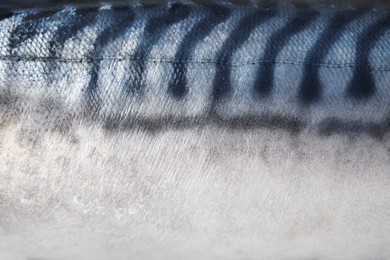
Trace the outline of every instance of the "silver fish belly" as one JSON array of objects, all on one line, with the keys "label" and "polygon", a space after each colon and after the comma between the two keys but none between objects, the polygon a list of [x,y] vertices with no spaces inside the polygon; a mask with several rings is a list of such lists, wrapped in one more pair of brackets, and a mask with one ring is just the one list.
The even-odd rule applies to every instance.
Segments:
[{"label": "silver fish belly", "polygon": [[390,144],[389,140],[390,120],[390,10],[339,5],[271,3],[248,5],[169,2],[156,5],[137,4],[113,6],[85,7],[68,6],[57,9],[0,10],[0,212],[0,257],[22,259],[27,257],[96,259],[161,258],[309,258],[383,258],[389,255],[390,207]]}]

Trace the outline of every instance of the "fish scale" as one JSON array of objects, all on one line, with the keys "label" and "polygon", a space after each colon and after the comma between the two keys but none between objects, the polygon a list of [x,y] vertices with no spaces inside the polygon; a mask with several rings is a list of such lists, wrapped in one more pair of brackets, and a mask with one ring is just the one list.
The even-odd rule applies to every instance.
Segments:
[{"label": "fish scale", "polygon": [[[1,88],[12,88],[9,82],[18,82],[29,85],[29,90],[17,94],[28,100],[38,88],[61,100],[61,88],[74,96],[65,107],[74,107],[73,116],[77,118],[92,115],[95,122],[102,123],[116,119],[118,125],[158,124],[177,126],[183,121],[187,127],[212,124],[224,127],[275,127],[286,128],[286,122],[298,122],[304,128],[313,129],[322,134],[325,125],[335,133],[351,133],[349,125],[361,125],[355,129],[366,129],[369,124],[380,125],[386,134],[388,130],[390,65],[383,59],[376,63],[375,57],[390,47],[388,10],[365,10],[349,7],[322,7],[318,5],[261,5],[256,7],[219,5],[211,6],[170,2],[165,5],[139,5],[120,7],[105,5],[99,8],[77,9],[76,13],[64,12],[59,15],[53,11],[24,11],[2,17],[0,28],[7,36],[1,39],[0,46],[8,46],[0,60],[9,71],[0,72]],[[90,42],[89,51],[66,47],[72,41]],[[355,59],[347,58],[342,63],[338,56],[341,52],[355,55]],[[102,12],[113,21],[108,23],[97,19]],[[136,42],[126,32],[140,32]],[[31,55],[20,54],[20,46],[24,46]],[[177,33],[169,39],[163,37],[176,29]],[[194,19],[199,16],[193,26],[188,26],[188,19]],[[26,81],[32,74],[38,79],[32,83]],[[336,43],[346,46],[342,49],[333,50]],[[73,91],[71,87],[77,83],[81,91]],[[354,35],[353,40],[344,38],[345,33]],[[175,50],[166,53],[162,50],[174,46]],[[49,54],[41,53],[39,49],[50,49]],[[285,57],[285,49],[289,49],[289,55]],[[136,22],[146,18],[145,23]],[[118,82],[116,78],[124,79]]]}]

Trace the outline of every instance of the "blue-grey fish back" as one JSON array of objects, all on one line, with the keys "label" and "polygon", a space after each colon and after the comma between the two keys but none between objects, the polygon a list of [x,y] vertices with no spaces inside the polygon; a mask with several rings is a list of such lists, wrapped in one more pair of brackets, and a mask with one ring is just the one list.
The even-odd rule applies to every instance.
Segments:
[{"label": "blue-grey fish back", "polygon": [[9,111],[17,107],[24,112],[40,102],[42,97],[61,103],[61,109],[75,119],[86,119],[103,124],[110,129],[142,128],[153,130],[213,125],[235,129],[280,128],[295,132],[305,129],[312,129],[322,134],[345,133],[364,133],[381,138],[389,131],[390,87],[390,14],[387,10],[365,9],[347,6],[329,7],[314,5],[275,4],[256,6],[205,5],[172,3],[164,5],[133,5],[126,7],[113,7],[105,4],[99,8],[82,9],[67,7],[55,11],[31,10],[12,14],[5,11],[0,14],[0,96]]}]

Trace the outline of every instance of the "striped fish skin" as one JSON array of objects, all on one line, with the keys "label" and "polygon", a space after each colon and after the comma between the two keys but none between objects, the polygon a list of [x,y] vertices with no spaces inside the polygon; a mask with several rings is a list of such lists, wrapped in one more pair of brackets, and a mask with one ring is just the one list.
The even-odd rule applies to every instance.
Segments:
[{"label": "striped fish skin", "polygon": [[[350,7],[335,8],[305,5],[276,5],[253,7],[215,7],[175,3],[165,6],[137,6],[78,10],[70,7],[56,11],[31,11],[4,18],[0,24],[2,35],[0,46],[2,74],[0,79],[3,90],[8,89],[20,100],[29,99],[34,91],[50,93],[52,98],[64,101],[64,108],[72,117],[79,118],[81,111],[110,128],[142,127],[163,128],[188,127],[211,124],[233,128],[249,128],[275,127],[295,132],[305,129],[313,129],[320,134],[369,134],[376,138],[383,138],[389,130],[389,107],[388,94],[389,68],[387,52],[390,43],[388,31],[390,20],[387,10],[367,10]],[[14,81],[20,82],[17,90],[13,85]]]},{"label": "striped fish skin", "polygon": [[[98,0],[86,0],[84,1],[74,0],[4,0],[0,4],[0,8],[22,9],[35,8],[59,8],[68,5],[73,5],[81,7],[95,7],[102,3],[108,3],[115,6],[124,6],[130,4],[160,5],[168,3],[164,0],[104,0],[106,1]],[[333,4],[347,4],[362,7],[385,6],[389,6],[390,2],[387,0],[374,0],[370,1],[364,0],[292,0],[288,2],[299,3],[314,3],[318,2],[330,5]],[[235,5],[255,5],[262,4],[265,2],[277,2],[277,0],[226,0],[222,1],[214,0],[193,0],[192,3],[204,5],[218,5],[222,4]]]},{"label": "striped fish skin", "polygon": [[0,259],[140,259],[163,258],[178,259],[257,258],[325,258],[380,259],[389,256],[390,200],[389,80],[390,14],[387,9],[363,9],[355,7],[280,3],[237,6],[232,4],[202,5],[196,3],[171,2],[165,5],[101,6],[97,8],[79,8],[68,6],[58,10],[24,10],[0,14]]}]

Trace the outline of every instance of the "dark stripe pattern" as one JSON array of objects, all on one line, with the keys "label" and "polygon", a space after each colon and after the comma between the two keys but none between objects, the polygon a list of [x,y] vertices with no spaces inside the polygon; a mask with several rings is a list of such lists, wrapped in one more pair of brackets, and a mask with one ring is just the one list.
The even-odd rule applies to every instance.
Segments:
[{"label": "dark stripe pattern", "polygon": [[[4,86],[12,85],[21,76],[49,73],[47,86],[59,86],[58,91],[62,91],[64,86],[61,76],[80,77],[80,81],[89,76],[82,99],[86,106],[85,115],[100,122],[108,122],[112,128],[122,127],[127,128],[139,127],[159,132],[159,127],[181,129],[188,127],[199,127],[210,123],[232,129],[275,128],[287,130],[294,134],[313,122],[309,112],[309,120],[294,111],[291,115],[284,110],[275,112],[273,108],[265,109],[252,103],[242,104],[248,100],[228,100],[233,94],[232,74],[234,67],[260,64],[254,76],[254,86],[242,86],[251,90],[260,101],[271,96],[275,87],[275,63],[302,67],[302,74],[299,89],[289,89],[284,97],[290,98],[290,94],[298,92],[297,104],[286,104],[294,109],[313,104],[321,99],[323,90],[322,81],[333,82],[320,78],[320,69],[324,67],[344,67],[346,71],[353,70],[353,75],[345,94],[345,99],[366,100],[375,95],[374,66],[370,66],[370,54],[383,35],[390,27],[390,16],[372,12],[361,24],[364,28],[357,38],[348,36],[348,46],[356,45],[356,55],[354,64],[330,64],[325,60],[330,51],[344,35],[356,33],[356,27],[350,27],[351,23],[367,13],[362,9],[329,9],[323,12],[308,5],[297,7],[296,13],[286,12],[275,6],[264,6],[255,8],[224,6],[201,6],[186,4],[169,4],[165,6],[148,6],[113,8],[108,6],[90,9],[28,12],[26,16],[21,16],[20,23],[11,29],[9,40],[4,40],[5,46],[10,51],[1,57],[7,67]],[[175,101],[183,100],[189,93],[188,75],[205,72],[210,63],[215,67],[208,104],[199,104],[189,99],[188,103],[168,104],[151,116],[142,113],[145,107],[132,107],[134,99],[116,95],[122,93],[148,98],[140,95],[145,88],[148,64],[153,68],[153,62],[172,66],[172,73],[168,78],[167,94]],[[315,115],[315,123],[322,135],[360,132],[381,139],[390,131],[390,119],[377,119],[384,114],[382,106],[376,111],[373,105],[363,119],[355,117],[362,107],[355,112],[348,102],[348,106],[336,104],[340,108],[347,108],[341,119],[336,115],[329,115],[328,107],[318,106]],[[172,33],[173,25],[178,25],[181,41],[173,44],[178,47],[173,57],[162,55],[162,60],[150,56],[151,51],[161,43],[168,47],[166,42],[161,42],[162,37]],[[292,45],[291,39],[302,32],[313,44],[307,49],[298,47],[293,51],[304,52],[305,60],[284,60],[289,57],[280,57],[283,50]],[[79,35],[89,46],[84,46],[93,50],[85,55],[78,51],[69,58],[64,47],[68,40]],[[123,86],[114,86],[112,82],[104,81],[105,77],[115,77],[117,62],[129,61]],[[127,46],[135,46],[133,56],[120,57],[115,54],[109,57],[105,55],[116,50],[116,45],[110,50],[111,43],[118,42]],[[207,39],[221,47],[216,52],[216,57],[211,59],[208,55],[197,57],[198,51],[203,54],[209,50],[196,48]],[[134,39],[127,36],[129,31],[142,29],[135,17],[146,18],[146,24],[140,39]],[[28,57],[16,56],[18,48],[32,40],[36,46],[27,46],[36,56]],[[257,39],[243,53],[246,59],[235,59],[255,30],[260,32]],[[5,31],[9,30],[9,23],[2,21],[13,15],[7,9],[0,9],[0,26]],[[64,63],[68,65],[63,67],[77,71],[87,69],[88,75],[73,74],[53,71]],[[206,65],[204,70],[190,71],[189,62]],[[256,53],[256,57],[262,56],[260,61],[253,59],[246,60],[248,53],[258,52],[263,48],[265,53]],[[39,51],[48,41],[49,57]],[[210,35],[219,24],[225,26],[222,32]],[[310,35],[312,26],[322,30],[318,35]],[[191,108],[192,104],[207,109],[203,112]],[[190,28],[182,21],[194,17]],[[275,28],[275,21],[288,21],[280,27]],[[107,111],[101,111],[102,102],[107,100]],[[272,31],[271,36],[262,36],[261,31]],[[230,17],[234,23],[233,27],[229,24],[225,24]],[[52,84],[52,79],[59,80],[60,84]],[[380,106],[389,104],[381,99]],[[115,75],[106,75],[106,69]],[[109,84],[103,90],[102,82]],[[382,50],[390,43],[385,42],[385,46],[380,46]],[[225,107],[224,101],[232,101]],[[94,37],[93,43],[86,41]],[[39,77],[36,84],[42,84]],[[238,97],[245,99],[246,94]],[[351,119],[344,119],[351,114]],[[179,111],[173,111],[177,106]]]},{"label": "dark stripe pattern", "polygon": [[[225,21],[229,17],[230,11],[224,8],[220,8],[213,6],[215,7],[210,7],[209,13],[203,20],[198,23],[190,30],[181,43],[175,56],[175,60],[179,61],[183,61],[187,60],[191,58],[197,44],[203,41],[217,25]],[[180,100],[187,94],[189,90],[187,86],[187,66],[185,62],[178,62],[173,64],[173,73],[168,89],[168,93],[170,93],[175,99]]]},{"label": "dark stripe pattern", "polygon": [[145,28],[144,37],[139,44],[136,49],[134,53],[135,60],[131,64],[129,70],[131,76],[129,80],[126,85],[126,93],[141,93],[142,91],[144,82],[143,79],[145,73],[148,56],[151,51],[153,47],[159,40],[163,35],[166,30],[171,26],[187,18],[190,13],[191,9],[190,7],[185,5],[179,4],[173,4],[167,11],[160,16],[151,19]]},{"label": "dark stripe pattern", "polygon": [[286,46],[291,37],[305,29],[314,19],[318,14],[318,12],[304,9],[303,11],[298,11],[296,17],[285,26],[272,35],[268,41],[265,49],[263,58],[266,62],[260,65],[260,69],[256,76],[254,87],[255,95],[262,98],[267,97],[271,94],[272,87],[274,79],[274,73],[275,65],[274,61],[276,60],[277,56],[284,46]]},{"label": "dark stripe pattern", "polygon": [[130,9],[124,8],[119,9],[114,9],[115,14],[114,16],[116,20],[114,24],[110,26],[103,30],[96,39],[94,45],[94,50],[92,56],[92,63],[91,74],[89,84],[87,88],[87,94],[90,102],[90,104],[94,104],[95,110],[99,108],[96,106],[100,103],[98,96],[96,92],[98,85],[98,80],[100,68],[100,61],[99,56],[103,51],[106,46],[110,43],[121,37],[131,26],[134,21],[134,13]]},{"label": "dark stripe pattern", "polygon": [[348,96],[353,99],[363,100],[373,96],[376,89],[375,84],[371,70],[369,64],[369,58],[370,52],[373,47],[380,37],[385,31],[390,29],[390,16],[386,14],[386,16],[376,22],[362,33],[359,38],[357,43],[356,50],[356,54],[355,63],[358,64],[354,72],[353,77],[349,85],[347,93]]},{"label": "dark stripe pattern", "polygon": [[35,37],[39,31],[40,28],[39,25],[43,20],[48,19],[52,16],[58,12],[50,10],[51,11],[39,11],[34,13],[28,14],[23,18],[21,22],[11,33],[8,46],[12,54],[22,43],[23,43]]},{"label": "dark stripe pattern", "polygon": [[[8,44],[11,56],[15,54],[15,50],[22,44],[45,30],[50,30],[51,23],[55,21],[53,32],[49,41],[49,58],[54,58],[52,64],[60,64],[57,59],[62,57],[63,48],[67,40],[76,36],[88,26],[94,26],[100,31],[93,44],[93,52],[82,58],[91,64],[90,80],[86,88],[86,94],[92,103],[99,103],[97,91],[102,55],[109,44],[123,36],[132,27],[137,12],[146,13],[148,19],[142,37],[138,41],[127,71],[127,80],[124,85],[124,92],[129,94],[142,93],[145,83],[146,70],[150,53],[154,47],[171,27],[192,15],[202,14],[203,18],[186,31],[173,58],[172,67],[173,71],[169,79],[167,93],[177,101],[183,99],[189,91],[188,84],[188,62],[196,52],[196,47],[207,38],[216,26],[225,22],[236,11],[232,8],[217,6],[194,6],[183,4],[173,4],[164,7],[148,6],[125,8],[77,9],[73,16],[63,11],[43,11],[29,12],[11,32]],[[212,62],[216,63],[211,92],[211,111],[218,102],[228,98],[233,89],[231,79],[233,60],[238,51],[248,40],[253,31],[262,26],[268,29],[273,26],[271,20],[279,9],[275,6],[264,6],[253,10],[243,8],[237,14],[242,15],[225,39]],[[302,78],[298,91],[298,101],[304,105],[309,105],[319,101],[322,95],[322,84],[319,73],[321,66],[330,50],[347,30],[350,23],[367,13],[364,9],[344,9],[336,11],[322,31],[308,50],[304,61]],[[278,56],[294,36],[306,30],[317,18],[322,13],[305,5],[297,8],[296,14],[288,19],[286,25],[275,31],[268,39],[259,39],[259,44],[265,45],[263,57],[254,79],[253,92],[256,97],[267,98],[272,94],[275,75],[275,66]],[[365,99],[371,97],[376,91],[375,83],[369,63],[370,52],[381,37],[390,26],[390,16],[386,15],[367,27],[358,37],[356,45],[355,71],[345,96],[354,99]],[[11,16],[11,11],[0,9],[0,20]],[[62,19],[65,23],[58,25],[58,19]],[[103,25],[96,22],[98,18],[103,21]],[[105,25],[105,29],[97,28]],[[317,23],[322,27],[324,23]]]},{"label": "dark stripe pattern", "polygon": [[56,31],[49,44],[50,45],[49,50],[50,48],[50,56],[55,57],[61,57],[62,50],[64,46],[66,41],[74,37],[81,31],[86,27],[93,24],[100,9],[94,8],[92,9],[88,8],[83,9],[76,9],[72,23],[64,23],[63,26]]},{"label": "dark stripe pattern", "polygon": [[304,68],[303,77],[299,92],[299,100],[305,105],[309,105],[320,100],[322,92],[322,85],[319,76],[319,70],[320,66],[316,65],[321,63],[328,53],[332,46],[339,38],[346,26],[354,20],[361,16],[364,12],[362,11],[350,10],[346,10],[340,12],[331,18],[329,25],[321,35],[314,45],[309,51],[306,57],[305,62],[306,66]]},{"label": "dark stripe pattern", "polygon": [[252,31],[260,25],[275,15],[275,10],[269,9],[261,9],[243,18],[233,30],[225,41],[217,57],[217,60],[222,63],[216,67],[216,71],[214,80],[213,84],[212,97],[212,103],[214,104],[220,101],[225,98],[229,94],[232,89],[230,78],[231,73],[230,66],[231,61],[234,54],[245,42],[249,37]]}]

